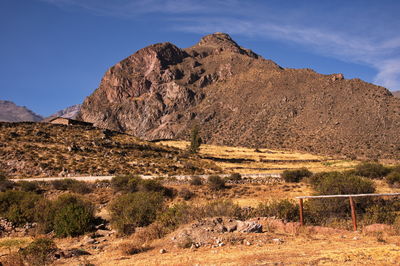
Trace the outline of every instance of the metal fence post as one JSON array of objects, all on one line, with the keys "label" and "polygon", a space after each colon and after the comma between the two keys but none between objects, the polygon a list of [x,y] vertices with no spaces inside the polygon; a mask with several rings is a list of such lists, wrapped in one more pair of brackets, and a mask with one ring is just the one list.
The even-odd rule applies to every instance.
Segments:
[{"label": "metal fence post", "polygon": [[351,208],[351,214],[352,218],[353,226],[354,231],[357,231],[357,223],[356,218],[355,205],[352,197],[349,197],[350,204]]}]

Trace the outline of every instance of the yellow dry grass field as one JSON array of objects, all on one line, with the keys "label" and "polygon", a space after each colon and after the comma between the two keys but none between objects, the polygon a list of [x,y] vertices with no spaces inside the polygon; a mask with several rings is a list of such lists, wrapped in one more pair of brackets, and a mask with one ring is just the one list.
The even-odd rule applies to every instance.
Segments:
[{"label": "yellow dry grass field", "polygon": [[[200,148],[199,154],[204,158],[209,158],[225,172],[237,172],[242,174],[255,173],[279,173],[287,169],[294,169],[304,167],[308,168],[311,172],[336,171],[341,171],[351,169],[360,162],[353,160],[343,160],[325,156],[315,155],[307,153],[283,151],[266,149],[254,149],[242,147],[219,146],[215,145],[203,144]],[[186,141],[160,141],[159,144],[166,146],[184,149],[190,144]]]}]

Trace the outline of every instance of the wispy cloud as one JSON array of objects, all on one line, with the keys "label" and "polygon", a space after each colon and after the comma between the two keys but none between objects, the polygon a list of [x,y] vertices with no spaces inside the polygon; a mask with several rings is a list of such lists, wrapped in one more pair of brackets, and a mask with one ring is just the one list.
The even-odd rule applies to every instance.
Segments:
[{"label": "wispy cloud", "polygon": [[[263,5],[259,1],[218,0],[214,1],[208,0],[203,1],[187,0],[143,0],[139,1],[131,0],[40,0],[60,6],[72,6],[86,9],[101,15],[124,17],[132,18],[158,12],[173,30],[198,33],[207,33],[219,31],[262,39],[271,39],[298,44],[322,55],[354,63],[362,64],[373,68],[378,72],[373,81],[390,89],[400,90],[400,35],[397,31],[396,25],[400,26],[400,20],[395,21],[389,16],[376,17],[369,14],[361,18],[362,12],[355,13],[354,18],[350,15],[341,13],[334,14],[336,9],[328,10],[333,19],[326,18],[327,23],[322,23],[326,20],[320,18],[321,14],[314,13],[307,8],[297,7],[293,9],[269,5],[270,1]],[[376,12],[376,8],[372,7],[370,12]],[[314,20],[320,23],[307,23]],[[391,25],[391,27],[385,27],[381,25]]]}]

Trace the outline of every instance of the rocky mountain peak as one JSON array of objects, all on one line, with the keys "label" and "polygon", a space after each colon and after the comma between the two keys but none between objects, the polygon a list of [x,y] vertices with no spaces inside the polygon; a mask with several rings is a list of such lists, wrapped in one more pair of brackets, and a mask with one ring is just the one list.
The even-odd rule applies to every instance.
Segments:
[{"label": "rocky mountain peak", "polygon": [[202,36],[201,40],[194,46],[190,48],[196,51],[194,52],[200,52],[198,53],[204,52],[204,49],[208,50],[209,53],[214,54],[218,54],[225,51],[237,53],[249,56],[254,58],[258,58],[259,56],[250,50],[242,47],[237,44],[228,34],[219,32],[215,32],[217,33],[210,34],[203,37]]},{"label": "rocky mountain peak", "polygon": [[0,121],[11,122],[33,121],[36,122],[41,121],[43,118],[39,115],[35,114],[35,113],[24,106],[19,106],[14,103],[10,101],[0,100]]}]

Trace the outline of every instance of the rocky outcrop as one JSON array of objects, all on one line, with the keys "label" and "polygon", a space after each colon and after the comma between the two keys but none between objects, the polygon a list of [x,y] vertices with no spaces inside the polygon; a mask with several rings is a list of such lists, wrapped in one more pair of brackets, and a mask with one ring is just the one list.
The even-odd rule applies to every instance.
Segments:
[{"label": "rocky outcrop", "polygon": [[0,100],[0,122],[19,122],[26,121],[37,122],[42,120],[44,118],[39,115],[36,114],[27,108],[23,106],[19,106],[14,103],[10,101],[8,101]]},{"label": "rocky outcrop", "polygon": [[387,89],[356,79],[345,79],[342,74],[323,75],[308,69],[285,69],[270,60],[265,59],[250,50],[241,47],[226,34],[216,33],[202,38],[199,43],[189,48],[181,49],[170,43],[155,44],[140,50],[109,69],[104,76],[98,89],[84,101],[80,114],[80,118],[97,126],[127,132],[148,140],[176,138],[186,138],[189,131],[196,124],[200,125],[203,140],[208,143],[298,150],[326,154],[365,158],[398,158],[400,147],[398,140],[398,133],[400,129],[400,100],[394,97]]}]

